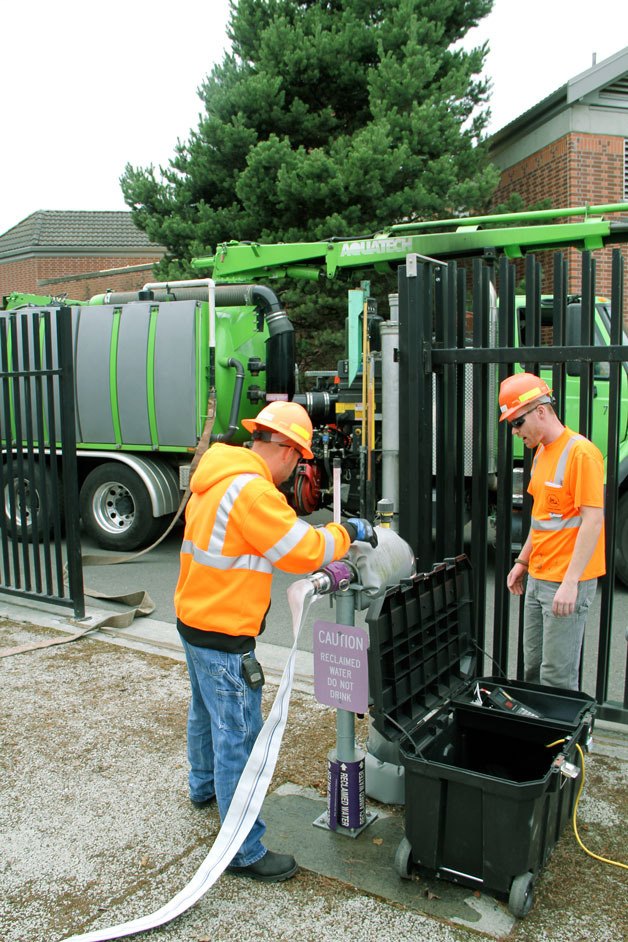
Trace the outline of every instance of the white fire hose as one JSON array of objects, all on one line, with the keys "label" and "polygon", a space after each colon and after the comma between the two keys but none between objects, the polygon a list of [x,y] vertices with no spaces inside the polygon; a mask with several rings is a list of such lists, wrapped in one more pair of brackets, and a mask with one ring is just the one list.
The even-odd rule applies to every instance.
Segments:
[{"label": "white fire hose", "polygon": [[308,578],[296,581],[289,588],[287,594],[292,617],[293,644],[270,712],[258,736],[242,774],[229,808],[213,846],[189,883],[163,907],[150,915],[111,927],[68,937],[62,942],[105,942],[156,928],[174,919],[195,904],[219,878],[239,849],[260,813],[275,767],[287,720],[299,636],[309,608],[314,601],[341,587],[343,573],[353,570],[365,599],[373,599],[388,587],[413,576],[416,563],[411,548],[391,529],[377,527],[379,546],[376,550],[366,543],[352,544],[345,560],[330,564]]},{"label": "white fire hose", "polygon": [[195,904],[219,878],[240,848],[261,810],[275,767],[286,724],[293,680],[298,638],[309,607],[318,597],[311,581],[303,579],[292,584],[288,590],[288,599],[292,615],[293,643],[271,710],[261,730],[242,774],[225,819],[210,851],[189,883],[165,905],[153,913],[115,926],[68,937],[64,942],[103,942],[150,930],[171,921]]}]

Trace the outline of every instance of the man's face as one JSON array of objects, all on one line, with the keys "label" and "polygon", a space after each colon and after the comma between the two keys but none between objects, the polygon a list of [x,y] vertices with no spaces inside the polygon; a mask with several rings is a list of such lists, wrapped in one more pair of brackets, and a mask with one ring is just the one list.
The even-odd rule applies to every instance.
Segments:
[{"label": "man's face", "polygon": [[281,444],[276,446],[282,449],[283,459],[277,474],[276,484],[281,484],[288,480],[292,474],[300,458],[300,453],[295,447]]},{"label": "man's face", "polygon": [[511,427],[513,434],[521,438],[525,446],[529,448],[534,448],[540,443],[542,431],[539,422],[538,405],[526,409],[522,409],[509,423]]}]

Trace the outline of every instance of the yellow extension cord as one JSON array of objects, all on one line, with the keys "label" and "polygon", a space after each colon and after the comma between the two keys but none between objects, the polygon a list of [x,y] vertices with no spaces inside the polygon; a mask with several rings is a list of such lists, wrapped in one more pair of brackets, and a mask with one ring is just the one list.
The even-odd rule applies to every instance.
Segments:
[{"label": "yellow extension cord", "polygon": [[[579,788],[574,805],[572,817],[572,824],[575,837],[580,847],[587,854],[598,861],[624,869],[628,869],[628,864],[612,860],[596,854],[587,848],[582,841],[579,835],[577,825],[577,812],[580,799],[584,788],[585,780],[585,763],[584,752],[579,744],[575,743],[576,748],[580,756],[582,767],[582,774]],[[546,749],[558,745],[564,743],[566,739],[562,739],[546,745]]]}]

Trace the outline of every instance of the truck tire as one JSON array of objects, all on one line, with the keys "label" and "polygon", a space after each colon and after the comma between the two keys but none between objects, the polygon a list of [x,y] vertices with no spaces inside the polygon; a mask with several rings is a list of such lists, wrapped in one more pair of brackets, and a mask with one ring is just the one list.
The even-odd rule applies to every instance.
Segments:
[{"label": "truck tire", "polygon": [[616,576],[624,586],[628,586],[628,491],[619,498],[617,513],[615,548],[615,568]]},{"label": "truck tire", "polygon": [[[5,483],[3,497],[3,507],[6,527],[9,538],[33,542],[34,522],[36,522],[37,536],[39,541],[51,533],[54,495],[50,472],[46,466],[36,461],[32,480],[29,474],[28,465],[24,465],[23,493],[20,493],[19,479],[14,471],[11,479],[6,461],[3,465],[3,479]],[[45,490],[45,500],[48,510],[48,520],[43,517],[43,490]],[[56,499],[59,506],[61,498],[57,495]],[[13,504],[13,516],[10,510]],[[61,507],[58,514],[62,516]]]},{"label": "truck tire", "polygon": [[148,545],[162,533],[170,518],[166,516],[157,518],[153,516],[150,498],[144,483],[136,472],[120,462],[108,462],[97,467],[87,475],[80,491],[80,512],[85,530],[101,548],[126,552]]}]

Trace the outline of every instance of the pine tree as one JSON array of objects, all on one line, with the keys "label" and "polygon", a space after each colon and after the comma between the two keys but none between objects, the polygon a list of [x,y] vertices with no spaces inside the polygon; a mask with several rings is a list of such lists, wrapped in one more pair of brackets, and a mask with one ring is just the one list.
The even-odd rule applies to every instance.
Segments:
[{"label": "pine tree", "polygon": [[[230,51],[208,76],[199,91],[205,114],[162,172],[128,166],[120,183],[137,225],[169,250],[157,273],[164,278],[188,273],[191,257],[210,254],[220,242],[229,240],[306,241],[371,233],[396,222],[485,210],[497,183],[497,172],[488,161],[482,135],[487,123],[487,83],[479,78],[487,49],[462,50],[454,44],[491,9],[491,0],[241,0],[231,2]],[[344,317],[337,291],[290,288],[297,327],[324,334],[327,349]]]}]

